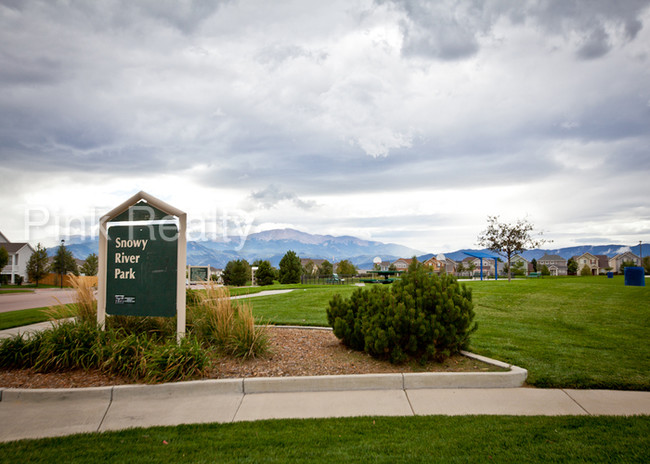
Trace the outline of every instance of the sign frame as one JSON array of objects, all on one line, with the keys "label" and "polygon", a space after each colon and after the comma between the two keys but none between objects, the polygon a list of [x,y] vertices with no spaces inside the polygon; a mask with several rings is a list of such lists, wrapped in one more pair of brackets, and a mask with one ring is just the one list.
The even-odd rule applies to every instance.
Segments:
[{"label": "sign frame", "polygon": [[[191,265],[187,267],[188,274],[187,279],[190,284],[209,284],[211,279],[210,270],[210,266],[197,266]],[[206,280],[195,279],[193,274],[193,270],[205,270],[206,276]]]},{"label": "sign frame", "polygon": [[[178,231],[176,261],[176,300],[177,338],[179,342],[185,336],[186,318],[185,275],[187,251],[186,227],[187,221],[186,213],[162,201],[143,191],[140,191],[120,205],[101,217],[99,225],[99,258],[98,281],[97,310],[97,323],[103,331],[105,327],[106,313],[108,253],[108,231],[109,225],[131,225],[141,223],[159,223],[169,222],[169,217],[175,217],[178,221]],[[166,220],[151,218],[143,220],[139,218],[124,218],[124,214],[132,207],[143,201],[149,206],[159,210],[167,215]],[[111,223],[116,217],[118,221]]]}]

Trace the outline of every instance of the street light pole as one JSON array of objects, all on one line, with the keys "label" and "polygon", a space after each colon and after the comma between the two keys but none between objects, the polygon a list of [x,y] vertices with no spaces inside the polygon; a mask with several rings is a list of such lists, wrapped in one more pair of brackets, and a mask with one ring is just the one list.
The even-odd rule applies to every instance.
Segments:
[{"label": "street light pole", "polygon": [[63,287],[63,270],[64,252],[64,248],[63,250],[65,240],[63,238],[61,241],[60,264],[59,262],[60,268],[60,289],[64,288]]}]

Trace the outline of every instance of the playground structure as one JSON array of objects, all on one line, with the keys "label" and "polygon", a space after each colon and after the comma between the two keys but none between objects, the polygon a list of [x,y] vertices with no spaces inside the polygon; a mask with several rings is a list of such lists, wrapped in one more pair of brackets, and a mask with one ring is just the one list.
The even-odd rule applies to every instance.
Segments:
[{"label": "playground structure", "polygon": [[[365,283],[378,284],[388,284],[393,283],[396,279],[392,276],[398,276],[404,271],[388,271],[372,271],[371,276],[373,277],[365,279],[361,279],[361,282]],[[379,276],[383,278],[380,279],[374,276]]]}]

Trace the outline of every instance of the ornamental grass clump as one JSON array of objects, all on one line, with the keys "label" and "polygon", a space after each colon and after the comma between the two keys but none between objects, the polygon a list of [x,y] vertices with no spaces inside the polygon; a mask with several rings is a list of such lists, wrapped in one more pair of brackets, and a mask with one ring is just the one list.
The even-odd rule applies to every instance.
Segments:
[{"label": "ornamental grass clump", "polygon": [[17,335],[0,341],[0,368],[31,368],[38,372],[51,372],[75,369],[97,369],[105,373],[119,375],[129,380],[153,382],[183,380],[202,376],[209,365],[210,360],[196,338],[189,333],[180,343],[176,343],[174,318],[144,318],[125,316],[112,316],[107,319],[107,331],[100,330],[96,321],[96,304],[93,289],[80,279],[72,279],[76,293],[74,302],[70,307],[61,304],[48,310],[52,320],[52,328],[27,335]]},{"label": "ornamental grass clump", "polygon": [[188,312],[188,324],[192,333],[205,344],[215,345],[223,354],[246,358],[258,357],[267,353],[269,345],[269,337],[265,326],[256,326],[251,307],[248,303],[234,303],[230,298],[229,290],[225,287],[219,287],[215,285],[209,285],[199,296],[198,301]]},{"label": "ornamental grass clump", "polygon": [[335,335],[348,347],[368,353],[375,357],[388,359],[391,363],[401,363],[412,357],[423,363],[431,359],[441,361],[467,347],[471,333],[478,327],[473,321],[474,315],[471,290],[458,283],[454,276],[444,274],[439,276],[430,273],[414,259],[408,271],[390,288],[375,286],[369,290],[357,289],[348,300],[337,295],[330,301],[327,316]]}]

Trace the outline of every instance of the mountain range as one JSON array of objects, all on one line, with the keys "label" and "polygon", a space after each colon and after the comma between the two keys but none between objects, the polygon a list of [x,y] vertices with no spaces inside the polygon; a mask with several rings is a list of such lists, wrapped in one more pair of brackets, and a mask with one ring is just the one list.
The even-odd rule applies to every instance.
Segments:
[{"label": "mountain range", "polygon": [[[311,234],[292,229],[275,229],[251,234],[244,240],[237,236],[219,240],[187,241],[187,263],[193,265],[210,265],[216,268],[224,268],[229,261],[236,259],[245,259],[251,263],[258,259],[269,260],[273,266],[278,266],[281,259],[287,251],[292,250],[301,258],[326,259],[333,263],[346,259],[361,269],[371,269],[374,257],[379,257],[384,261],[394,261],[399,258],[410,258],[416,255],[421,262],[435,255],[397,244],[365,240],[350,236],[338,236]],[[597,246],[586,245],[555,249],[541,249],[529,250],[522,253],[523,257],[529,260],[541,258],[545,254],[553,254],[561,256],[566,259],[586,252],[612,257],[625,251],[631,251],[639,256],[639,246],[603,245]],[[77,259],[84,260],[90,253],[98,253],[98,237],[86,238],[72,237],[66,240],[66,248],[70,250]],[[458,261],[467,257],[466,251],[481,251],[495,255],[487,250],[469,249],[463,249],[444,253],[446,257]],[[48,255],[53,255],[58,247],[48,249]]]}]

